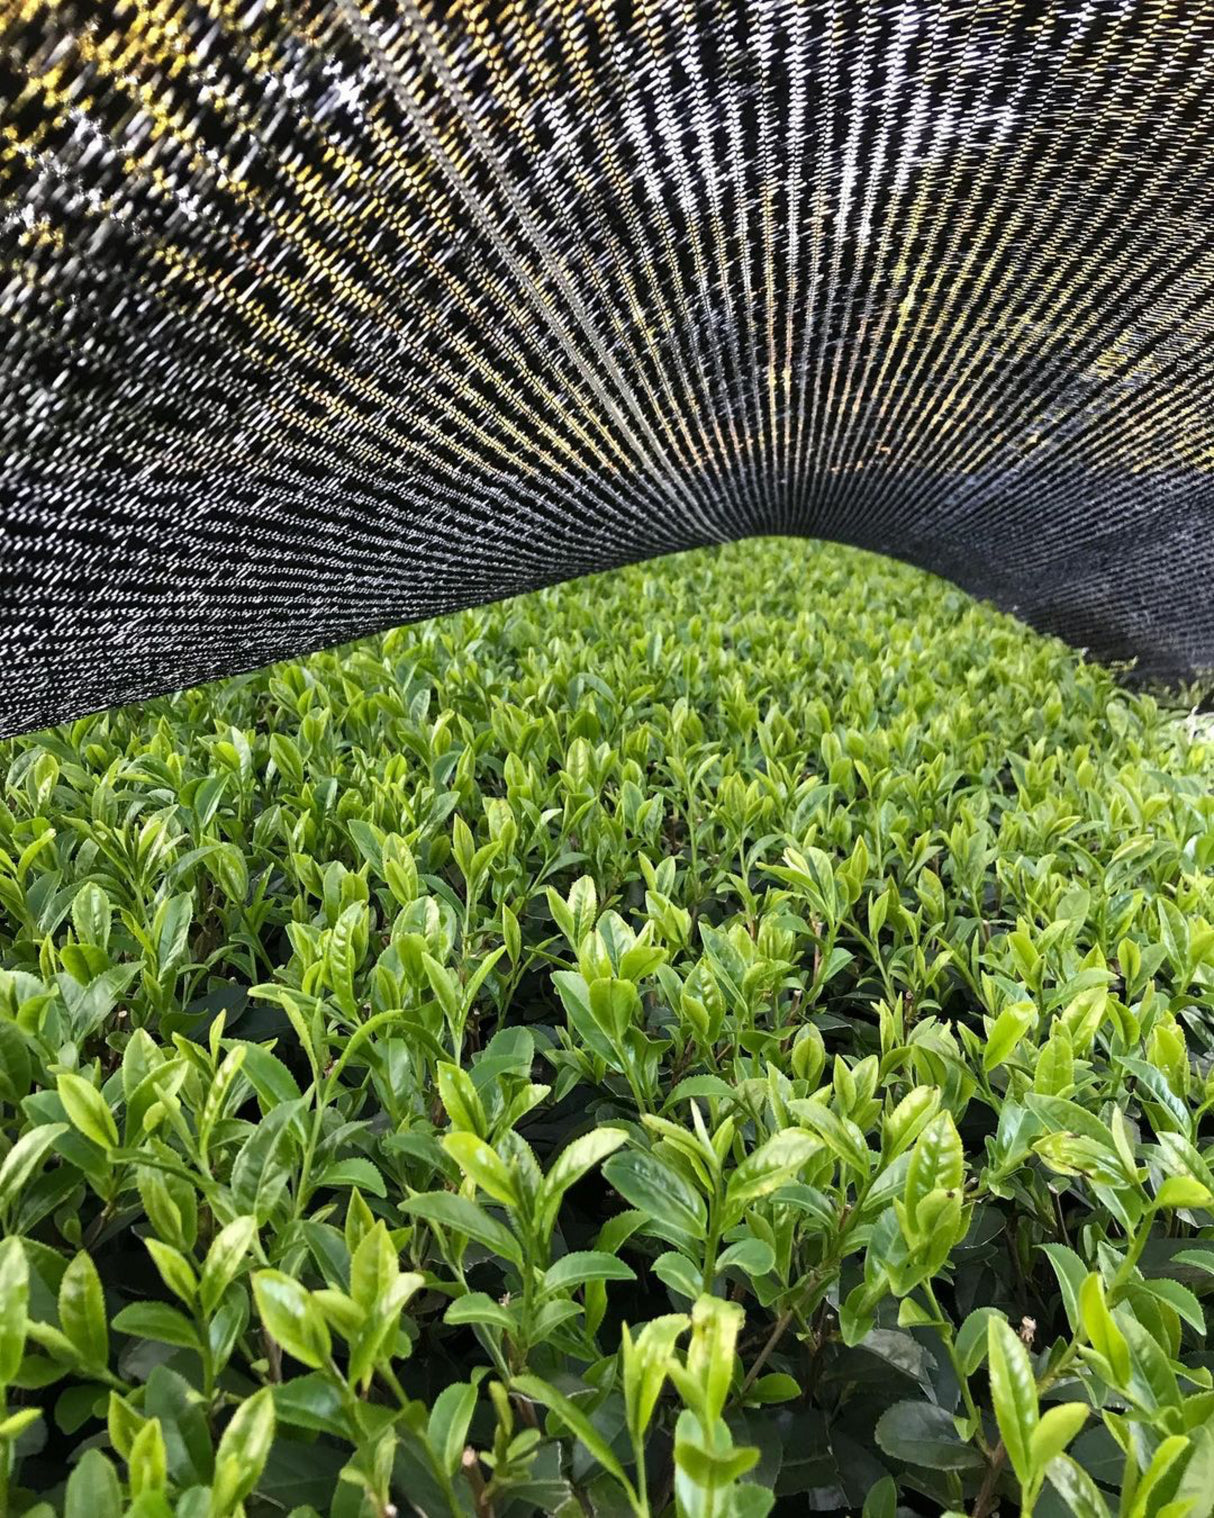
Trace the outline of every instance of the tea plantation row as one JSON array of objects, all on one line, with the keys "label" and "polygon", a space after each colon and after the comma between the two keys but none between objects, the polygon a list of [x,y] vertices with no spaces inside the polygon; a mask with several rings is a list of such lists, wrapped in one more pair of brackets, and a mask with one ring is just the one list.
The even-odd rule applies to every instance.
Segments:
[{"label": "tea plantation row", "polygon": [[766,540],[605,575],[0,746],[0,1511],[81,1518],[295,1514],[739,1518],[784,1512],[1209,1518],[1214,1511],[1214,1358],[1203,1301],[1214,1288],[1214,747],[1190,738],[1173,710],[935,580],[846,550]]}]

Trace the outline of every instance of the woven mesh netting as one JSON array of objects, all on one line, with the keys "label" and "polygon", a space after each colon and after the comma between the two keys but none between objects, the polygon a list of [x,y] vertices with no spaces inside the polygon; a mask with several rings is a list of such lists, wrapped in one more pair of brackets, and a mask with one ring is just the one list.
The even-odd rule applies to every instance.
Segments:
[{"label": "woven mesh netting", "polygon": [[398,623],[662,552],[763,532],[837,539],[913,560],[1098,654],[1174,679],[1214,664],[1214,4],[1161,0],[953,3],[948,0],[662,0],[436,4],[255,0],[0,0],[0,475],[0,731],[13,732],[268,662]]}]

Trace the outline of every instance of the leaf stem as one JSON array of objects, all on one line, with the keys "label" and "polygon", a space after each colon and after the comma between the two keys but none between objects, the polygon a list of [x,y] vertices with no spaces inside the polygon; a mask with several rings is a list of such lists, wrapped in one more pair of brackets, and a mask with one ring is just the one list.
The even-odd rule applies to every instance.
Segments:
[{"label": "leaf stem", "polygon": [[790,1306],[781,1313],[742,1383],[739,1394],[739,1400],[743,1400],[782,1338],[795,1314],[795,1306]]},{"label": "leaf stem", "polygon": [[484,1480],[479,1467],[479,1459],[474,1448],[467,1446],[461,1458],[461,1468],[471,1490],[474,1508],[477,1518],[493,1518],[494,1512],[493,1502],[488,1496]]},{"label": "leaf stem", "polygon": [[976,1497],[971,1518],[987,1518],[994,1508],[997,1500],[996,1488],[1006,1459],[1006,1452],[1001,1439],[996,1445],[990,1456],[983,1482]]}]

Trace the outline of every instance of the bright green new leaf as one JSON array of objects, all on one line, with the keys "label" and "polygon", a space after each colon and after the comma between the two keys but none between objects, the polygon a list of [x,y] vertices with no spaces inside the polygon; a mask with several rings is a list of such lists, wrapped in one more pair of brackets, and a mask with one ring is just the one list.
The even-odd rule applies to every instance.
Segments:
[{"label": "bright green new leaf", "polygon": [[303,1286],[293,1278],[275,1270],[262,1270],[253,1275],[253,1289],[259,1315],[267,1333],[293,1357],[313,1369],[320,1369],[327,1364],[330,1354],[329,1332],[323,1316]]},{"label": "bright green new leaf", "polygon": [[276,1422],[273,1395],[270,1388],[265,1386],[241,1403],[225,1429],[216,1453],[215,1474],[212,1490],[212,1511],[218,1514],[227,1514],[252,1493],[265,1467],[274,1439]]},{"label": "bright green new leaf", "polygon": [[59,1287],[58,1306],[61,1328],[83,1364],[88,1370],[100,1370],[106,1367],[109,1355],[109,1335],[103,1289],[95,1264],[87,1252],[81,1251],[74,1256],[64,1273]]},{"label": "bright green new leaf", "polygon": [[465,1175],[495,1200],[509,1207],[519,1207],[520,1201],[518,1189],[507,1165],[484,1140],[469,1132],[448,1133],[442,1140],[444,1148],[452,1155]]},{"label": "bright green new leaf", "polygon": [[912,1225],[917,1225],[919,1205],[933,1191],[959,1192],[964,1183],[965,1165],[962,1144],[951,1112],[941,1112],[925,1127],[915,1145],[907,1172],[903,1201]]},{"label": "bright green new leaf", "polygon": [[1054,1458],[1064,1452],[1083,1427],[1091,1410],[1085,1403],[1068,1402],[1052,1406],[1042,1413],[1037,1426],[1033,1429],[1030,1441],[1030,1461],[1035,1473],[1045,1472]]},{"label": "bright green new leaf", "polygon": [[622,1146],[627,1140],[627,1134],[618,1128],[602,1127],[571,1141],[553,1161],[546,1175],[541,1189],[539,1210],[542,1226],[546,1229],[550,1227],[563,1197],[567,1190],[591,1170]]},{"label": "bright green new leaf", "polygon": [[18,1197],[29,1179],[38,1168],[59,1136],[68,1131],[67,1126],[59,1123],[47,1123],[30,1130],[15,1142],[0,1165],[0,1206],[8,1205]]},{"label": "bright green new leaf", "polygon": [[113,1114],[101,1093],[90,1083],[78,1075],[64,1072],[57,1077],[57,1089],[64,1108],[74,1127],[102,1149],[117,1148],[119,1143],[119,1133]]},{"label": "bright green new leaf", "polygon": [[1079,1292],[1079,1309],[1083,1330],[1090,1344],[1108,1363],[1119,1386],[1125,1385],[1129,1378],[1131,1366],[1129,1347],[1107,1304],[1103,1285],[1098,1274],[1092,1272],[1085,1279]]},{"label": "bright green new leaf", "polygon": [[202,1270],[199,1288],[199,1295],[205,1314],[212,1314],[231,1282],[237,1275],[257,1236],[257,1222],[252,1216],[242,1216],[234,1219],[217,1234],[210,1244]]},{"label": "bright green new leaf", "polygon": [[169,1289],[188,1306],[193,1304],[197,1291],[198,1281],[192,1264],[179,1250],[157,1239],[148,1237],[144,1242],[154,1261],[161,1278]]},{"label": "bright green new leaf", "polygon": [[1030,1486],[1037,1469],[1033,1454],[1033,1439],[1039,1425],[1038,1398],[1036,1380],[1027,1351],[1021,1339],[1003,1318],[993,1317],[988,1320],[988,1370],[995,1413],[1000,1433],[1011,1464],[1023,1487]]},{"label": "bright green new leaf", "polygon": [[813,1155],[821,1150],[821,1143],[812,1135],[793,1129],[787,1129],[774,1135],[742,1161],[730,1176],[726,1190],[725,1211],[726,1226],[737,1220],[752,1203],[776,1190],[787,1181],[795,1178]]},{"label": "bright green new leaf", "polygon": [[14,1236],[0,1242],[0,1388],[12,1385],[20,1367],[24,1353],[29,1292],[29,1266],[21,1240]]},{"label": "bright green new leaf", "polygon": [[153,1418],[146,1421],[136,1434],[127,1457],[130,1492],[134,1499],[164,1491],[167,1481],[167,1454],[162,1430],[158,1420]]}]

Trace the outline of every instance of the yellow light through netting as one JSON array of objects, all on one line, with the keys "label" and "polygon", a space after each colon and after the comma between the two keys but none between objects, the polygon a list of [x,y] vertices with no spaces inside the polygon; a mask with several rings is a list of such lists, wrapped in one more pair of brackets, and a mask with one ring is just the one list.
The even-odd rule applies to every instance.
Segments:
[{"label": "yellow light through netting", "polygon": [[831,1],[468,4],[0,1],[0,732],[18,731],[626,560],[754,533],[821,535],[895,554],[935,570],[1098,653],[1174,678],[1214,663],[1214,130],[1214,4]]}]

